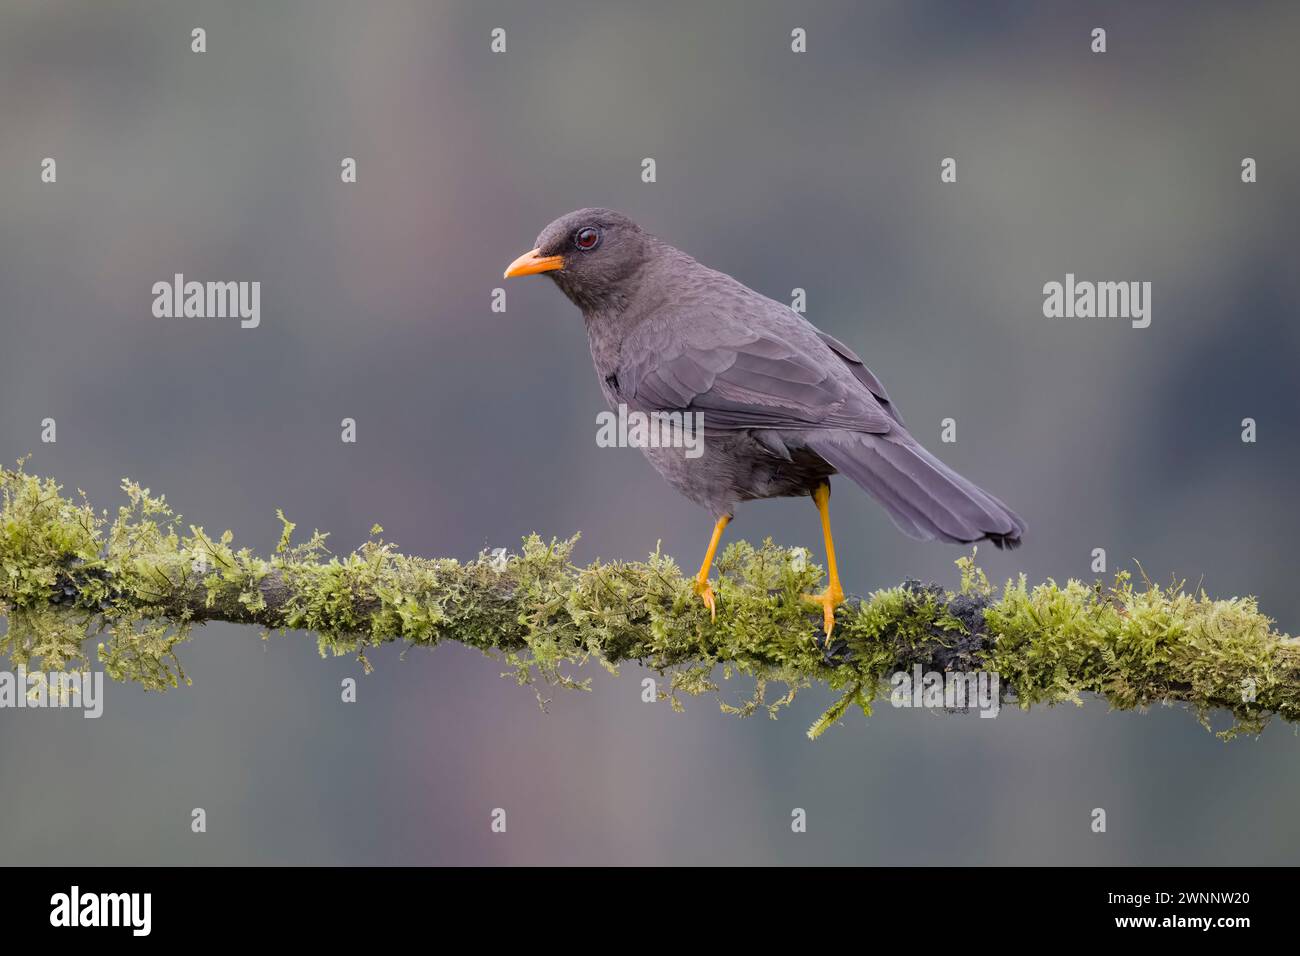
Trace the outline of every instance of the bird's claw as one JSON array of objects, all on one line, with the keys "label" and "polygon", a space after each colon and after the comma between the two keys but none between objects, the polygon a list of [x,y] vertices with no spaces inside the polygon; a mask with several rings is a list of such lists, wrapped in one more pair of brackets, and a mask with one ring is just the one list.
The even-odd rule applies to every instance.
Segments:
[{"label": "bird's claw", "polygon": [[695,592],[701,599],[710,612],[712,620],[716,620],[716,599],[713,590],[706,579],[704,580],[697,579],[693,583],[692,587]]},{"label": "bird's claw", "polygon": [[835,623],[834,611],[844,600],[844,594],[829,587],[819,594],[806,594],[800,595],[805,602],[821,605],[823,612],[823,627],[825,638],[823,643],[828,650],[831,643],[831,637]]}]

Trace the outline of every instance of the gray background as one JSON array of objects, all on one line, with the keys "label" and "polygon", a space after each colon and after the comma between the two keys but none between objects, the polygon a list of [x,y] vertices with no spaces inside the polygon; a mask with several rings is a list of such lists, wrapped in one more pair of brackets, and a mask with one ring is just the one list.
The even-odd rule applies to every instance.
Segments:
[{"label": "gray background", "polygon": [[[595,415],[602,407],[578,313],[544,278],[509,283],[507,314],[488,310],[503,268],[555,216],[581,205],[611,205],[713,266],[780,300],[806,287],[810,319],[856,347],[884,380],[918,437],[1028,518],[1027,546],[1012,555],[980,550],[991,578],[1088,576],[1091,549],[1106,547],[1113,571],[1137,558],[1154,578],[1184,577],[1221,597],[1253,592],[1285,630],[1300,627],[1294,556],[1300,412],[1296,398],[1297,9],[1294,4],[625,3],[3,2],[0,17],[0,450],[114,508],[123,475],[163,492],[186,518],[265,552],[277,539],[276,507],[347,551],[377,522],[409,552],[467,557],[526,535],[584,533],[577,558],[641,558],[657,544],[693,568],[708,537],[708,518],[665,486],[635,451],[595,447]],[[379,650],[354,706],[337,700],[354,660],[319,660],[311,638],[210,625],[183,652],[195,686],[160,696],[112,685],[101,721],[54,712],[0,711],[0,860],[29,863],[1294,863],[1300,846],[1300,748],[1286,725],[1225,746],[1179,708],[1110,715],[1101,701],[979,720],[881,708],[808,743],[803,732],[830,697],[811,691],[777,722],[728,718],[706,697],[679,714],[640,702],[636,668],[615,679],[594,668],[591,695],[555,692],[547,715],[491,661],[454,645],[426,653]],[[860,593],[913,575],[954,584],[957,549],[905,540],[864,495],[841,483],[833,505],[847,587]],[[1041,285],[1069,272],[1088,279],[1153,282],[1153,324],[1043,318]],[[150,285],[179,271],[196,280],[261,280],[263,322],[152,319]],[[813,508],[791,500],[744,507],[731,535],[821,548]],[[341,157],[359,159],[359,184],[339,183]],[[1091,27],[1109,29],[1109,53],[1089,53]],[[1260,183],[1240,183],[1241,157],[1258,158]],[[940,420],[958,418],[958,443],[939,445]],[[342,417],[358,419],[358,445],[338,441]],[[39,182],[42,157],[58,159],[58,185]],[[944,156],[958,158],[958,184],[938,182]],[[1109,833],[1089,832],[1091,808],[1108,809]],[[490,810],[508,809],[508,834],[489,833]],[[189,52],[191,27],[208,29],[208,53]],[[809,53],[789,52],[792,27],[808,29]],[[40,444],[40,419],[58,420],[58,444]],[[489,53],[489,30],[508,30],[508,53]],[[808,809],[808,834],[790,834],[794,806]],[[1259,420],[1257,445],[1238,438],[1244,416]],[[208,810],[208,834],[189,831],[194,806]],[[658,160],[658,183],[639,181],[644,156]]]}]

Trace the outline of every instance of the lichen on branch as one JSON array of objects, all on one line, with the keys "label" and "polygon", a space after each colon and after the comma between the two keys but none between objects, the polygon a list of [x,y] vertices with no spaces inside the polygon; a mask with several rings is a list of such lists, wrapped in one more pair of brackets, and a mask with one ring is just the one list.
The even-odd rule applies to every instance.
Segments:
[{"label": "lichen on branch", "polygon": [[593,660],[616,674],[619,663],[637,661],[668,678],[661,696],[679,707],[681,695],[719,691],[718,678],[742,675],[755,680],[753,697],[724,711],[775,714],[800,690],[817,683],[839,693],[837,701],[808,732],[815,737],[854,707],[869,715],[895,673],[914,669],[995,673],[1022,708],[1101,695],[1119,710],[1172,701],[1186,702],[1206,727],[1217,709],[1234,717],[1224,736],[1261,731],[1270,717],[1300,718],[1300,642],[1276,631],[1251,597],[1215,600],[1177,585],[1136,584],[1123,572],[1108,586],[1074,581],[1029,586],[1023,576],[995,590],[970,557],[960,559],[961,581],[954,591],[910,581],[849,602],[839,613],[830,649],[801,594],[817,591],[821,569],[772,544],[732,543],[718,559],[718,615],[713,621],[672,559],[657,552],[642,562],[572,563],[574,542],[527,537],[517,554],[461,560],[403,555],[375,528],[366,544],[346,555],[331,554],[319,531],[295,543],[293,524],[281,514],[282,532],[276,552],[266,558],[233,546],[231,531],[215,536],[181,521],[163,498],[129,480],[122,484],[127,500],[113,517],[49,479],[28,474],[22,463],[0,472],[0,613],[9,619],[0,647],[13,664],[50,671],[89,668],[94,657],[111,678],[159,691],[188,681],[177,651],[199,625],[211,620],[316,634],[320,654],[356,654],[368,669],[367,650],[396,640],[424,648],[454,640],[503,661],[516,681],[586,688],[576,669]]}]

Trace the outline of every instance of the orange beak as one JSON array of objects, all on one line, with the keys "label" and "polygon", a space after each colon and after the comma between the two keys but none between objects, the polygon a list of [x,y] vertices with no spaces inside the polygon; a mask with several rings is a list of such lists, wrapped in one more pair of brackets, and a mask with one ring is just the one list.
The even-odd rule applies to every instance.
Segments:
[{"label": "orange beak", "polygon": [[504,278],[523,276],[563,269],[563,256],[539,256],[540,249],[534,249],[513,261],[504,273]]}]

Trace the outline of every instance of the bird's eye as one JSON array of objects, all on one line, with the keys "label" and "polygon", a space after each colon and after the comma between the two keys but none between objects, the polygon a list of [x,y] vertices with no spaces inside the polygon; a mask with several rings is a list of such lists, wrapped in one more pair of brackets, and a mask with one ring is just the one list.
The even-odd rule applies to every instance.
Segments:
[{"label": "bird's eye", "polygon": [[600,240],[600,232],[596,228],[590,227],[584,227],[576,232],[574,236],[574,243],[580,250],[587,251],[594,249]]}]

